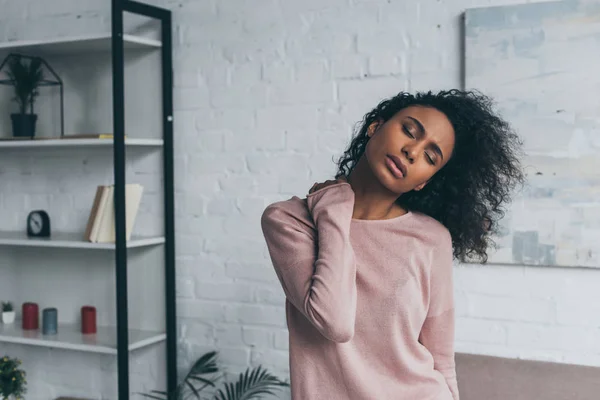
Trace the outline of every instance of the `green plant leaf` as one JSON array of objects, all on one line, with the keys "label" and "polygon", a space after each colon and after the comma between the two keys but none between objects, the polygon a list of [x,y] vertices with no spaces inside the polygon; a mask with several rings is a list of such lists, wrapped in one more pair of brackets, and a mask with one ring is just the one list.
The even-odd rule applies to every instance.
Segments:
[{"label": "green plant leaf", "polygon": [[260,398],[261,395],[275,395],[274,389],[281,386],[290,386],[285,382],[283,382],[259,366],[250,371],[249,367],[244,373],[240,373],[239,377],[236,383],[226,383],[224,392],[221,388],[215,396],[215,400],[250,400]]}]

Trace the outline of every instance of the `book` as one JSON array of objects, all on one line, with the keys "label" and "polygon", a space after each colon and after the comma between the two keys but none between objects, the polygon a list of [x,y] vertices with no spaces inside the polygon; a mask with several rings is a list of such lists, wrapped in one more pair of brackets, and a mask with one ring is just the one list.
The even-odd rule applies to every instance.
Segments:
[{"label": "book", "polygon": [[[87,241],[98,243],[114,243],[116,239],[114,189],[114,185],[99,186],[91,209],[87,227],[84,236]],[[135,221],[139,208],[143,191],[143,186],[139,184],[126,184],[125,189],[126,205],[125,203],[126,225],[126,240],[130,240]]]}]

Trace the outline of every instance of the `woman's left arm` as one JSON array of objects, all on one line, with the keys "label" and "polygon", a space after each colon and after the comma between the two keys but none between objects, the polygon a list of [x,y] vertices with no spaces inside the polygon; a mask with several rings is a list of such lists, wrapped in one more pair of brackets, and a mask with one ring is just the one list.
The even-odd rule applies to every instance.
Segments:
[{"label": "woman's left arm", "polygon": [[455,400],[459,400],[459,395],[456,375],[454,343],[455,335],[455,310],[454,301],[452,244],[450,234],[446,231],[444,237],[438,242],[433,254],[430,275],[430,285],[429,289],[430,301],[428,313],[420,333],[419,342],[425,346],[434,357],[434,368],[443,375]]}]

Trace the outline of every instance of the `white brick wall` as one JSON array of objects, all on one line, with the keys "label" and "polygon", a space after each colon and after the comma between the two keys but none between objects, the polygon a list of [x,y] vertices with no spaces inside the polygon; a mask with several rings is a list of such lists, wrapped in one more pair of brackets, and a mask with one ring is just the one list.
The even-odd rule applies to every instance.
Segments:
[{"label": "white brick wall", "polygon": [[[178,287],[178,308],[181,345],[179,355],[182,369],[205,351],[219,349],[224,366],[234,373],[259,363],[287,379],[287,343],[282,292],[272,271],[260,229],[259,216],[266,205],[276,200],[306,194],[313,182],[328,179],[336,171],[331,158],[344,151],[352,125],[382,98],[400,91],[459,87],[461,62],[461,13],[466,7],[519,3],[515,1],[422,0],[418,1],[348,0],[237,0],[156,0],[151,3],[168,7],[174,11],[175,120]],[[600,365],[600,294],[600,273],[596,270],[489,265],[484,267],[462,266],[456,269],[457,329],[457,351],[595,365]],[[0,39],[35,39],[42,36],[105,32],[110,28],[109,1],[53,1],[51,6],[40,0],[0,0]],[[73,371],[90,369],[94,384],[80,389],[109,393],[115,377],[106,373],[107,362],[75,354],[2,346],[0,350],[19,353],[26,361],[32,377],[42,382],[33,398],[45,398],[43,388],[51,388],[54,394],[74,381]],[[11,177],[1,190],[2,222],[19,223],[7,208],[25,209],[12,187],[21,174],[36,167],[22,162],[18,168],[2,163],[2,177]],[[28,204],[44,200],[48,189],[29,194]],[[67,356],[72,368],[47,370]],[[42,165],[60,175],[60,161]]]}]

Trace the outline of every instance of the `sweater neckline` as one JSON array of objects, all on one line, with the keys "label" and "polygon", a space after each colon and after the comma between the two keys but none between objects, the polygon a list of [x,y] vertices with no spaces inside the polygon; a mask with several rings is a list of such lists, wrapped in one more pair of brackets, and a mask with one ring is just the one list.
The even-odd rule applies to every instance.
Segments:
[{"label": "sweater neckline", "polygon": [[363,219],[355,219],[353,218],[351,219],[352,223],[365,224],[379,224],[396,222],[397,221],[411,216],[413,214],[410,210],[404,214],[396,217],[385,219],[375,219],[371,220]]}]

